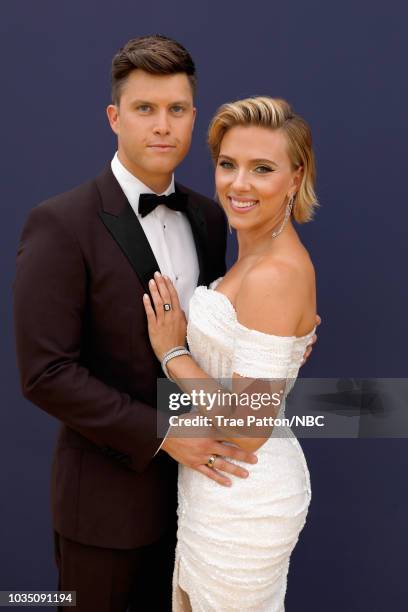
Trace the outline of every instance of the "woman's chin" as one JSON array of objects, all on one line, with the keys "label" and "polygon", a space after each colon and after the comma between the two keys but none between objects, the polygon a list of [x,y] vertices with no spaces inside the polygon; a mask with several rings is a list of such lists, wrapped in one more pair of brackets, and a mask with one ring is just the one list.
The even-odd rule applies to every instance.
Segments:
[{"label": "woman's chin", "polygon": [[247,220],[235,219],[229,219],[229,224],[232,230],[239,231],[244,231],[250,229],[252,225],[253,224],[246,221]]}]

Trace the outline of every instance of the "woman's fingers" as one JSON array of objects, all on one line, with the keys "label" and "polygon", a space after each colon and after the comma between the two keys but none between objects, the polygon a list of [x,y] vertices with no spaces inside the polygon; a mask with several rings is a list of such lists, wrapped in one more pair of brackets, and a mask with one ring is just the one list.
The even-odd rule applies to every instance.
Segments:
[{"label": "woman's fingers", "polygon": [[149,280],[149,288],[152,298],[155,309],[156,319],[159,324],[164,321],[164,314],[163,301],[160,295],[158,288],[154,279]]},{"label": "woman's fingers", "polygon": [[164,278],[170,297],[171,302],[173,309],[180,309],[181,307],[179,300],[178,294],[172,282],[169,277],[165,276],[162,278]]},{"label": "woman's fingers", "polygon": [[145,310],[147,317],[148,325],[150,326],[156,322],[156,316],[153,308],[151,302],[150,298],[148,294],[144,294],[143,297],[143,302],[145,309]]},{"label": "woman's fingers", "polygon": [[159,272],[155,272],[155,275],[154,275],[157,287],[164,304],[167,303],[172,305],[170,294],[168,290],[167,285],[164,278]]},{"label": "woman's fingers", "polygon": [[159,322],[163,320],[164,310],[163,305],[167,303],[171,305],[173,311],[181,309],[178,294],[174,286],[169,277],[161,275],[159,272],[155,272],[154,279],[150,280],[149,286]]}]

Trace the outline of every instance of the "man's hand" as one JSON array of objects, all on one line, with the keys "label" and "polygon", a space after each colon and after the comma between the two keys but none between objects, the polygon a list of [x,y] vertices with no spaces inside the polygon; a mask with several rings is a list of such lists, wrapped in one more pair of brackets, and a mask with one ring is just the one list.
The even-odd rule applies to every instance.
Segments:
[{"label": "man's hand", "polygon": [[[244,451],[234,446],[228,445],[211,438],[212,437],[202,438],[193,437],[187,438],[173,437],[168,434],[161,448],[177,461],[190,468],[198,471],[223,486],[231,486],[231,480],[219,472],[225,472],[241,478],[246,478],[249,474],[246,470],[224,459],[226,457],[252,464],[257,463],[258,459],[253,453]],[[211,468],[206,465],[211,455],[217,455],[213,468]]]},{"label": "man's hand", "polygon": [[[310,355],[313,349],[313,345],[316,343],[317,339],[317,334],[315,334],[307,347],[302,360],[302,365],[306,362]],[[319,315],[316,315],[316,327],[318,327],[321,323],[321,319]]]}]

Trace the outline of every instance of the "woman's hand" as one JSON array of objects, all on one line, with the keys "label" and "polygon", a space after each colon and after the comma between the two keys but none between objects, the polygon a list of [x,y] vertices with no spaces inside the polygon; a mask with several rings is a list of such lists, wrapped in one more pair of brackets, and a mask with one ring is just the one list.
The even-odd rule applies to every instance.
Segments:
[{"label": "woman's hand", "polygon": [[[184,346],[186,341],[186,334],[187,322],[184,312],[181,308],[177,292],[169,278],[161,275],[159,272],[156,272],[153,279],[149,281],[149,287],[154,307],[148,294],[144,294],[143,301],[147,317],[149,337],[151,342],[152,347],[158,359],[161,361],[165,353],[169,350],[177,346]],[[170,305],[170,310],[165,310],[164,305]]]}]

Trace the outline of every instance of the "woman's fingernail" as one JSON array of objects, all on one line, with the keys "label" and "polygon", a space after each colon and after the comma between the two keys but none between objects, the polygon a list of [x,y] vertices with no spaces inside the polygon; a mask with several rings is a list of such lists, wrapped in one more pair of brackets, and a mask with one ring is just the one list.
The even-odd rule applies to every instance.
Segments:
[{"label": "woman's fingernail", "polygon": [[159,271],[157,271],[153,274],[157,277],[160,277],[161,275]]}]

